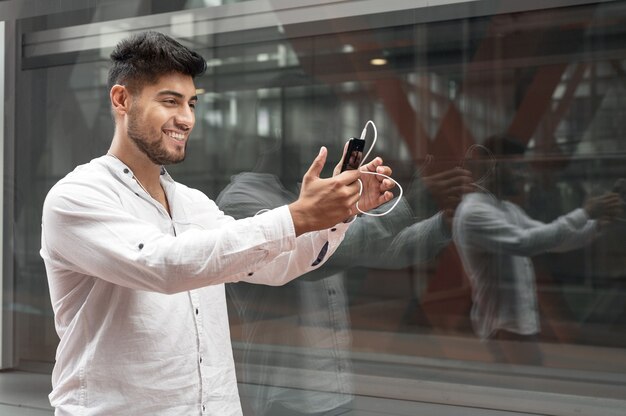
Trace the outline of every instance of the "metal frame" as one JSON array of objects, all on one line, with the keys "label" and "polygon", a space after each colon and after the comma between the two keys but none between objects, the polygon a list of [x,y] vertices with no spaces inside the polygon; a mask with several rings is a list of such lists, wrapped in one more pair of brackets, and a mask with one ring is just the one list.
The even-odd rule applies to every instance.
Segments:
[{"label": "metal frame", "polygon": [[[375,0],[252,0],[244,2],[206,8],[173,12],[79,25],[57,29],[44,30],[23,34],[23,58],[35,58],[49,55],[82,52],[95,49],[111,48],[122,38],[132,33],[150,29],[158,30],[181,39],[207,35],[207,46],[213,46],[214,39],[209,36],[263,28],[277,28],[276,37],[284,26],[292,26],[290,36],[309,36],[337,32],[337,27],[327,22],[341,20],[341,31],[348,31],[455,19],[596,3],[609,3],[615,0],[529,0],[522,2],[487,0],[397,0],[390,2]],[[223,37],[219,41],[221,45],[231,43]],[[365,17],[377,15],[376,21]],[[239,39],[232,39],[232,43],[240,43]]]},{"label": "metal frame", "polygon": [[[0,116],[0,148],[4,148],[4,104],[5,96],[4,92],[5,66],[5,58],[4,54],[5,44],[4,37],[5,23],[0,20]],[[4,296],[5,291],[2,284],[4,279],[0,279],[0,370],[6,367],[4,356],[4,349],[3,340],[10,338],[4,336],[4,323],[3,323],[5,307]],[[0,195],[4,195],[4,180],[0,184]],[[2,158],[0,158],[0,172],[3,172],[4,162]],[[3,218],[3,206],[0,204],[0,218]],[[0,253],[3,253],[3,238],[0,242]],[[0,270],[2,270],[3,256],[0,256]],[[0,235],[2,234],[3,224],[0,224]]]},{"label": "metal frame", "polygon": [[13,169],[14,161],[15,87],[16,66],[12,57],[16,57],[15,21],[0,22],[0,44],[4,53],[0,55],[0,66],[4,69],[0,73],[0,82],[3,86],[0,92],[0,112],[3,116],[3,122],[0,122],[0,149],[4,149],[0,161],[0,172],[3,172],[3,179],[0,183],[0,194],[3,198],[3,203],[0,209],[2,221],[0,228],[0,235],[2,236],[0,266],[0,289],[1,293],[0,302],[0,369],[15,367],[14,344],[13,336],[14,330],[14,316],[12,307],[14,296],[13,249],[11,242],[13,241],[13,209],[14,203],[12,194],[4,185],[9,181],[14,179]]}]

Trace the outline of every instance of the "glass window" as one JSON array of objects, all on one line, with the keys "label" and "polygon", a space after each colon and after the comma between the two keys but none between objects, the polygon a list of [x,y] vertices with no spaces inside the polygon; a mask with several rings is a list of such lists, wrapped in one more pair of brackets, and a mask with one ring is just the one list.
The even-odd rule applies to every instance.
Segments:
[{"label": "glass window", "polygon": [[[133,18],[89,18],[82,14],[21,19],[19,27],[23,53],[17,69],[14,220],[15,344],[19,362],[53,362],[57,344],[44,267],[39,255],[41,206],[48,189],[75,166],[106,153],[113,131],[106,88],[107,56],[118,37],[110,28],[139,26],[173,33],[208,59],[208,73],[195,81],[200,95],[187,161],[168,169],[176,180],[204,192],[228,214],[240,218],[296,200],[300,181],[322,145],[330,150],[323,176],[330,176],[347,139],[359,135],[368,119],[376,123],[378,139],[373,153],[383,157],[406,192],[402,202],[388,217],[359,217],[338,252],[319,270],[281,287],[229,284],[227,288],[232,334],[243,405],[255,414],[276,414],[282,409],[325,412],[347,406],[356,395],[553,414],[554,409],[613,409],[623,404],[626,368],[626,217],[604,218],[599,196],[614,191],[626,200],[626,1],[526,10],[495,9],[461,15],[452,7],[382,11],[374,7],[350,14],[327,15],[338,4],[311,5],[309,18],[299,20],[280,7],[272,19],[246,24],[258,2],[195,2],[153,2],[153,9],[137,10]],[[474,179],[460,206],[450,199],[454,193],[446,179],[459,166],[471,171]],[[207,11],[229,13],[222,31]],[[590,223],[580,207],[597,216],[599,225]],[[367,146],[372,145],[372,129],[368,131]]]}]

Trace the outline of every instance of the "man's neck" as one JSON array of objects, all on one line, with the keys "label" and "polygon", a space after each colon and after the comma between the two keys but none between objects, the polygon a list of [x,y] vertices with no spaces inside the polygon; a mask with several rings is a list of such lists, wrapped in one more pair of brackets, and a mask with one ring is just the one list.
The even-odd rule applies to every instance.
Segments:
[{"label": "man's neck", "polygon": [[108,152],[108,154],[118,159],[128,166],[133,173],[136,180],[151,194],[161,187],[160,183],[161,167],[150,160],[145,154],[135,147],[127,145],[119,145],[120,141],[114,138],[113,142]]},{"label": "man's neck", "polygon": [[115,150],[110,149],[107,154],[121,161],[125,164],[132,170],[135,180],[141,188],[155,200],[161,204],[170,216],[171,216],[170,206],[164,189],[160,182],[161,170],[161,166],[158,166],[153,163],[147,165],[140,163],[135,159],[124,160],[125,156],[116,154]]}]

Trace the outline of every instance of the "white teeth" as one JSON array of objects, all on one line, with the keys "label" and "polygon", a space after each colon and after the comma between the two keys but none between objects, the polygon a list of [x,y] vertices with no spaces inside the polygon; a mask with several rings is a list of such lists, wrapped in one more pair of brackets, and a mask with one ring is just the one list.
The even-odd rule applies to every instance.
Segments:
[{"label": "white teeth", "polygon": [[169,132],[165,133],[169,136],[177,140],[182,140],[186,137],[184,136],[186,135],[178,133],[169,131]]}]

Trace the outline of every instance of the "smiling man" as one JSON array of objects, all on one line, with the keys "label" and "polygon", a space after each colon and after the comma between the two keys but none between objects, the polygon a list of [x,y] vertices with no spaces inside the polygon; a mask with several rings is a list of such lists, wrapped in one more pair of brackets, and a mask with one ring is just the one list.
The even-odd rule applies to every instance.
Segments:
[{"label": "smiling man", "polygon": [[[120,42],[111,55],[112,65],[109,75],[110,104],[116,127],[109,153],[76,168],[50,190],[43,207],[41,255],[46,267],[56,327],[60,339],[52,378],[53,390],[49,396],[57,415],[241,415],[227,317],[224,283],[242,281],[279,286],[321,265],[336,250],[356,210],[355,203],[369,210],[391,199],[392,182],[351,170],[325,179],[319,177],[327,155],[323,147],[304,177],[299,198],[294,202],[248,219],[235,220],[223,214],[207,196],[172,180],[163,166],[184,160],[187,142],[195,121],[196,90],[193,78],[202,74],[207,66],[203,58],[171,38],[156,32],[146,32]],[[362,168],[390,175],[392,171],[378,158]],[[363,194],[359,196],[358,177],[363,181]]]}]

